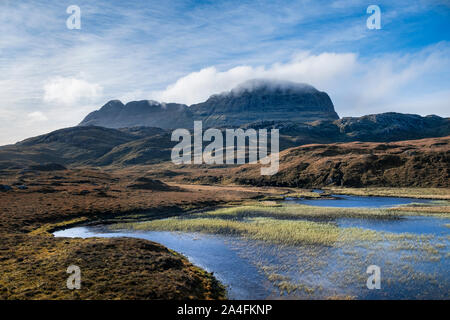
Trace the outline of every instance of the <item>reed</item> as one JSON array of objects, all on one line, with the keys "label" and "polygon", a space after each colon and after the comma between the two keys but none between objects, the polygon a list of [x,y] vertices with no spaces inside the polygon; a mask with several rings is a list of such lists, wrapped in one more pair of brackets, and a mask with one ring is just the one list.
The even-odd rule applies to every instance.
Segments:
[{"label": "reed", "polygon": [[313,244],[330,246],[337,242],[362,241],[379,241],[383,239],[377,232],[359,228],[340,228],[332,224],[300,220],[280,220],[269,218],[251,218],[244,221],[240,221],[215,218],[194,218],[190,219],[176,218],[168,218],[170,219],[157,220],[138,223],[120,224],[113,227],[115,229],[131,228],[135,230],[158,231],[170,231],[197,232],[213,234],[234,235],[286,245]]}]

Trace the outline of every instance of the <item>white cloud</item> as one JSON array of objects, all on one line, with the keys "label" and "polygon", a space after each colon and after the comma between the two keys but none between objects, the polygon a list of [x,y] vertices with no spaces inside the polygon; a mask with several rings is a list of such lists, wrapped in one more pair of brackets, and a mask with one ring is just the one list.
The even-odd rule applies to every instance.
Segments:
[{"label": "white cloud", "polygon": [[27,115],[28,119],[32,122],[39,122],[46,121],[48,120],[47,116],[43,113],[39,111],[34,111],[36,112],[32,112]]},{"label": "white cloud", "polygon": [[[448,76],[450,68],[450,46],[446,43],[441,43],[412,54],[387,54],[365,61],[354,53],[335,53],[327,52],[316,55],[306,52],[299,53],[290,61],[283,63],[278,63],[268,66],[252,66],[244,65],[221,71],[214,67],[205,68],[187,75],[179,79],[164,90],[153,92],[150,96],[156,100],[191,104],[205,101],[210,95],[230,90],[242,82],[257,78],[264,78],[308,83],[329,94],[340,116],[354,116],[391,111],[404,112],[403,101],[426,96],[433,96],[433,92],[443,91],[448,88]],[[423,105],[415,103],[406,111],[424,115],[432,113],[444,116],[448,116],[447,102],[435,98]]]},{"label": "white cloud", "polygon": [[219,71],[214,67],[205,68],[197,72],[191,73],[181,78],[164,90],[151,94],[155,99],[167,102],[176,102],[190,104],[197,103],[206,100],[210,95],[231,89],[241,83],[248,80],[258,78],[267,78],[279,80],[287,80],[297,82],[305,82],[319,87],[323,87],[328,83],[339,77],[346,77],[352,73],[356,66],[356,55],[352,53],[337,54],[335,53],[324,53],[317,55],[312,55],[306,52],[302,52],[296,56],[293,60],[287,63],[277,63],[268,67],[262,66],[240,66],[224,71]]},{"label": "white cloud", "polygon": [[56,103],[61,103],[67,105],[72,105],[84,101],[92,101],[99,97],[102,93],[103,88],[99,84],[91,83],[81,79],[71,78],[57,77],[48,81],[44,86],[44,96],[43,98],[45,102]]},{"label": "white cloud", "polygon": [[420,94],[412,96],[406,97],[403,99],[394,102],[390,107],[398,112],[407,113],[411,113],[411,110],[424,110],[426,114],[435,114],[441,116],[444,114],[442,112],[434,112],[434,110],[449,110],[450,93],[450,89],[439,91],[427,94]]}]

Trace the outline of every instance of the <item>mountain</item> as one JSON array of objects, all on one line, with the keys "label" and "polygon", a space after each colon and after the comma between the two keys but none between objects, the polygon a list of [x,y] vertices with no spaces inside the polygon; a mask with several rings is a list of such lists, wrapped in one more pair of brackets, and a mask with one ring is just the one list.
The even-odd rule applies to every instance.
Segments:
[{"label": "mountain", "polygon": [[283,81],[251,80],[240,85],[229,92],[211,96],[208,100],[202,103],[196,104],[190,107],[196,120],[203,120],[204,127],[233,127],[257,121],[289,121],[303,122],[319,120],[332,120],[339,119],[332,102],[330,98],[325,92],[321,92],[309,85]]},{"label": "mountain", "polygon": [[79,125],[82,126],[87,126],[91,125],[112,128],[119,128],[140,126],[157,127],[166,129],[171,128],[180,128],[192,126],[193,122],[191,112],[187,106],[182,104],[168,103],[161,103],[149,100],[135,101],[130,102],[124,105],[120,100],[111,100],[98,110],[87,115]]},{"label": "mountain", "polygon": [[334,120],[339,118],[334,109],[333,103],[327,94],[319,91],[312,86],[290,82],[262,80],[253,80],[243,83],[229,92],[211,96],[207,101],[189,106],[183,104],[167,103],[161,103],[154,101],[134,101],[124,104],[117,100],[110,101],[98,110],[91,113],[81,122],[80,126],[92,125],[113,128],[140,126],[160,127],[165,129],[186,128],[192,128],[194,120],[202,120],[204,127],[235,127],[251,122],[263,120],[281,121],[290,120],[301,122],[319,120]]},{"label": "mountain", "polygon": [[189,106],[182,104],[156,102],[147,100],[130,102],[125,105],[117,100],[110,101],[98,110],[90,113],[78,126],[100,126],[110,128],[122,128],[139,126],[154,127],[165,129],[192,128],[194,120],[202,120],[204,128],[212,127],[223,128],[237,127],[250,128],[278,128],[282,137],[281,146],[285,148],[311,143],[326,143],[356,141],[397,141],[450,135],[450,119],[432,115],[424,117],[418,115],[389,112],[358,117],[345,117],[340,119],[334,109],[331,99],[325,92],[321,92],[309,85],[283,81],[263,80],[251,80],[240,85],[229,92],[213,95],[204,102]]},{"label": "mountain", "polygon": [[393,112],[356,117],[339,118],[328,95],[308,85],[276,81],[254,80],[245,83],[228,92],[211,96],[207,101],[189,107],[183,104],[161,103],[146,100],[130,102],[125,105],[117,100],[110,101],[97,111],[91,113],[76,127],[62,129],[10,145],[0,147],[0,169],[17,167],[21,168],[48,163],[77,166],[84,165],[104,166],[111,165],[133,165],[157,163],[170,160],[171,148],[177,143],[171,141],[171,128],[191,128],[194,120],[203,120],[204,128],[211,127],[227,128],[234,127],[261,129],[280,129],[280,150],[308,144],[325,144],[356,141],[371,142],[388,142],[415,139],[450,136],[450,118],[443,118],[433,115],[423,117],[419,115],[394,113]]},{"label": "mountain", "polygon": [[240,126],[243,128],[249,128],[258,129],[262,128],[273,129],[279,129],[280,133],[280,145],[281,149],[302,145],[314,143],[327,143],[356,141],[375,142],[387,142],[447,136],[450,135],[450,118],[443,118],[435,115],[431,115],[423,117],[419,115],[389,112],[387,113],[375,114],[359,117],[346,117],[333,121],[321,120],[304,123],[292,121],[261,121]]},{"label": "mountain", "polygon": [[430,115],[423,117],[419,115],[389,112],[385,113],[368,115],[360,117],[346,117],[336,121],[335,122],[341,133],[346,135],[349,139],[364,141],[396,141],[414,139],[418,139],[428,137],[436,137],[445,136],[450,134],[450,118],[444,118],[434,115]]}]

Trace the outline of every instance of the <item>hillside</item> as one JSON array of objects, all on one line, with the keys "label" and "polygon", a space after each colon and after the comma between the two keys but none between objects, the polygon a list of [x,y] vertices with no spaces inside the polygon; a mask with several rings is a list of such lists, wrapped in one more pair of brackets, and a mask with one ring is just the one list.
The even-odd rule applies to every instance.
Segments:
[{"label": "hillside", "polygon": [[154,160],[158,161],[170,159],[170,149],[173,144],[170,140],[170,136],[163,129],[142,127],[128,128],[119,130],[101,127],[87,126],[85,127],[74,127],[57,130],[50,133],[24,140],[15,144],[0,147],[0,168],[23,168],[33,164],[52,163],[57,163],[65,165],[103,165],[133,162],[137,157],[142,164],[147,160]]},{"label": "hillside", "polygon": [[285,150],[280,153],[280,167],[278,173],[272,176],[261,176],[259,165],[244,165],[234,169],[222,178],[240,184],[305,187],[341,186],[352,187],[373,186],[396,187],[450,187],[450,137],[386,143],[370,143],[360,142],[306,145]]},{"label": "hillside", "polygon": [[[79,126],[57,130],[53,132],[24,140],[15,144],[0,147],[0,169],[9,168],[25,168],[31,165],[50,163],[56,163],[75,166],[86,165],[100,166],[113,165],[134,165],[151,164],[170,161],[171,149],[176,143],[171,141],[171,131],[158,128],[144,127],[138,127],[115,129],[93,126]],[[297,123],[290,121],[267,121],[248,124],[240,127],[257,129],[264,128],[276,128],[280,130],[280,150],[310,144],[324,144],[355,141],[384,142],[431,137],[445,135],[450,135],[449,120],[435,116],[422,117],[417,115],[410,115],[389,113],[355,118],[345,118],[333,121],[317,121],[309,123]]]},{"label": "hillside", "polygon": [[247,124],[241,127],[254,129],[265,128],[270,129],[275,128],[280,130],[280,145],[284,148],[314,143],[326,143],[360,141],[369,142],[388,142],[437,137],[441,137],[450,135],[450,118],[443,118],[435,115],[431,115],[423,117],[419,115],[389,112],[387,113],[375,114],[358,117],[345,117],[337,120],[331,121],[320,120],[306,123],[302,123],[291,121],[263,121]]}]

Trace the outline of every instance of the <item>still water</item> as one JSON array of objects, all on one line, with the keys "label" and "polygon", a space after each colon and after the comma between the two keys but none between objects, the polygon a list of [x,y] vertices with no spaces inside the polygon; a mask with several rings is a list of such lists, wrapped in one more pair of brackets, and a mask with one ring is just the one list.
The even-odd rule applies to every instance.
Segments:
[{"label": "still water", "polygon": [[[431,217],[412,216],[386,220],[380,219],[339,218],[326,222],[335,224],[342,228],[357,227],[398,235],[407,234],[406,238],[393,242],[388,240],[375,243],[361,243],[350,245],[323,246],[313,245],[288,246],[247,239],[243,237],[179,232],[122,230],[113,230],[108,226],[76,227],[55,232],[56,237],[130,237],[141,238],[157,242],[184,255],[194,264],[214,274],[227,287],[229,299],[320,299],[332,297],[348,297],[360,299],[420,299],[424,298],[437,299],[450,299],[450,256],[448,248],[450,240],[450,219]],[[336,206],[381,207],[428,201],[418,199],[374,197],[339,196],[342,200],[288,200],[305,204],[331,206],[336,203]],[[366,268],[373,264],[380,266],[382,274],[382,286],[380,290],[369,290],[366,285],[367,277]]]}]

